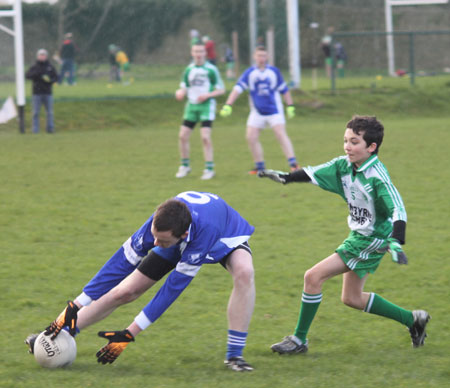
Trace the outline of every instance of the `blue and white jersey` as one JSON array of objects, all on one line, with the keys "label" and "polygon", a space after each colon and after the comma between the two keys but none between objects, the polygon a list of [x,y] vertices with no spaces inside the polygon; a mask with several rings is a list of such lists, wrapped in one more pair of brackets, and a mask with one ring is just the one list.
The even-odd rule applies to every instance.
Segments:
[{"label": "blue and white jersey", "polygon": [[[175,246],[168,248],[155,247],[154,251],[159,255],[173,262],[179,259],[177,266],[169,275],[164,284],[151,301],[135,319],[140,328],[144,329],[157,319],[183,291],[198,272],[203,264],[217,263],[242,243],[246,242],[254,232],[254,228],[235,210],[217,195],[203,192],[188,191],[178,194],[175,198],[185,203],[189,208],[192,218],[187,237]],[[143,226],[128,240],[129,255],[145,256],[154,245],[154,238],[150,231],[153,217],[152,215]]]},{"label": "blue and white jersey", "polygon": [[260,115],[271,115],[281,113],[283,113],[283,105],[281,99],[280,93],[283,94],[287,92],[288,88],[279,69],[273,66],[268,65],[262,70],[255,66],[250,67],[242,74],[234,88],[236,90],[240,93],[246,90],[249,90],[251,108],[257,110]]}]

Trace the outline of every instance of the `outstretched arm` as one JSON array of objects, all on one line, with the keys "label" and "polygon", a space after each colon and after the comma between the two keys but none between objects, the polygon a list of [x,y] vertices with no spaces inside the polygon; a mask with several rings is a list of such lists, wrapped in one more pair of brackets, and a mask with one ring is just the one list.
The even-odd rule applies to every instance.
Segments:
[{"label": "outstretched arm", "polygon": [[258,176],[262,178],[268,178],[276,182],[280,183],[285,184],[293,182],[311,182],[311,179],[307,173],[302,169],[289,173],[267,169],[259,172]]}]

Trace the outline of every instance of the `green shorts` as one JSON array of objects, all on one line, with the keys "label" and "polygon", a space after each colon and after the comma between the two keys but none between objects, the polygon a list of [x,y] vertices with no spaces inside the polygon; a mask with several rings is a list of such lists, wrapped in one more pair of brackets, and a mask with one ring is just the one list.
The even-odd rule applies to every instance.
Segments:
[{"label": "green shorts", "polygon": [[210,99],[200,104],[193,104],[189,102],[185,106],[183,118],[185,120],[190,121],[195,123],[201,121],[213,121],[215,118],[216,103],[214,99]]},{"label": "green shorts", "polygon": [[328,65],[332,65],[332,57],[326,57],[325,60],[325,64]]},{"label": "green shorts", "polygon": [[371,236],[364,236],[357,232],[352,231],[347,238],[336,250],[336,251],[349,269],[353,271],[362,279],[367,273],[374,273],[379,265],[381,260],[385,253],[386,252],[380,252],[379,249],[385,248],[387,243],[385,239],[378,238]]},{"label": "green shorts", "polygon": [[124,72],[128,72],[130,70],[130,66],[129,62],[125,62],[127,63],[124,63],[121,67]]}]

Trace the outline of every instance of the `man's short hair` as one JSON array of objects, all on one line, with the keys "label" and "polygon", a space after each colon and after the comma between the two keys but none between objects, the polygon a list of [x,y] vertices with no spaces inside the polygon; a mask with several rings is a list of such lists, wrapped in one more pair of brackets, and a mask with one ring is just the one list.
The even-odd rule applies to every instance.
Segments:
[{"label": "man's short hair", "polygon": [[384,134],[384,126],[377,120],[375,116],[361,116],[355,115],[347,124],[346,128],[352,129],[354,133],[358,135],[363,131],[363,138],[366,143],[367,147],[373,143],[377,143],[377,148],[371,154],[377,154],[380,147],[382,143]]},{"label": "man's short hair", "polygon": [[153,220],[153,225],[157,231],[171,231],[176,238],[181,237],[188,229],[192,221],[191,213],[185,203],[176,199],[169,199],[158,206],[155,212]]},{"label": "man's short hair", "polygon": [[47,58],[48,56],[48,51],[45,49],[39,49],[37,52],[36,56],[45,55]]},{"label": "man's short hair", "polygon": [[258,51],[262,51],[267,52],[267,51],[266,47],[262,45],[258,45],[257,47],[256,45],[255,52]]}]

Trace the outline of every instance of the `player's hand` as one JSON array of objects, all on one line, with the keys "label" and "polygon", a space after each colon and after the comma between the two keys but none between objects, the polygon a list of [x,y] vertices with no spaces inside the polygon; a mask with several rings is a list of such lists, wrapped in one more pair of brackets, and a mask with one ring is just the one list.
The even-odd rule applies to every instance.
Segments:
[{"label": "player's hand", "polygon": [[265,177],[279,183],[286,184],[287,180],[287,175],[289,174],[279,171],[277,171],[269,169],[268,169],[263,170],[258,172],[258,176],[262,178]]},{"label": "player's hand", "polygon": [[291,105],[289,105],[288,107],[287,105],[286,112],[287,118],[290,119],[294,117],[295,117],[295,106]]},{"label": "player's hand", "polygon": [[408,264],[408,260],[399,242],[399,241],[394,238],[389,238],[388,241],[388,249],[391,255],[393,261],[398,264]]},{"label": "player's hand", "polygon": [[176,100],[180,101],[184,101],[183,100],[185,96],[185,90],[183,89],[179,89],[175,92],[175,96]]},{"label": "player's hand", "polygon": [[113,363],[127,346],[131,342],[135,342],[134,337],[127,329],[122,331],[106,331],[98,332],[98,336],[105,338],[110,342],[96,353],[97,361],[102,364]]},{"label": "player's hand", "polygon": [[56,319],[51,325],[46,328],[45,335],[53,334],[51,338],[52,340],[58,336],[63,327],[68,326],[70,335],[75,336],[76,332],[77,313],[79,308],[75,303],[69,300],[67,302],[67,306]]},{"label": "player's hand", "polygon": [[49,75],[45,74],[43,76],[42,74],[42,78],[41,76],[42,80],[43,80],[48,83],[52,82],[51,81],[51,79]]},{"label": "player's hand", "polygon": [[225,117],[223,118],[230,116],[232,113],[232,106],[227,104],[223,106],[219,113],[221,117]]}]

